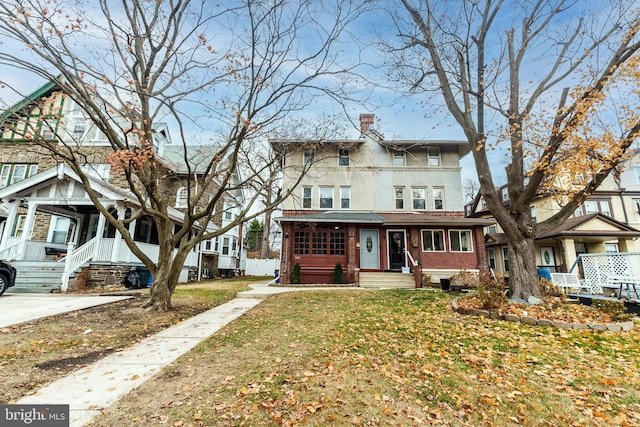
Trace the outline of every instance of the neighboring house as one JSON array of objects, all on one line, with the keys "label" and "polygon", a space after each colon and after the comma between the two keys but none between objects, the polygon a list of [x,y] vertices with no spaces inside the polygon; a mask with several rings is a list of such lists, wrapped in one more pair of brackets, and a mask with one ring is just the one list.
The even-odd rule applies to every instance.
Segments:
[{"label": "neighboring house", "polygon": [[[15,261],[19,278],[28,276],[28,271],[20,271],[20,265],[29,270],[45,269],[38,263],[57,261],[60,268],[52,268],[59,280],[53,278],[46,290],[64,289],[71,276],[71,285],[97,286],[118,283],[133,266],[143,267],[141,263],[124,243],[119,232],[107,222],[88,197],[77,174],[69,167],[54,158],[43,148],[31,143],[34,130],[53,143],[65,143],[74,144],[87,155],[86,171],[94,189],[99,195],[104,205],[122,219],[141,209],[136,198],[131,192],[122,172],[111,166],[107,159],[112,150],[102,133],[89,120],[77,104],[60,92],[54,83],[48,83],[24,100],[18,103],[0,118],[0,216],[4,217],[0,241],[0,258]],[[154,130],[153,145],[162,167],[166,169],[166,179],[161,187],[169,199],[175,201],[169,211],[171,218],[179,225],[184,216],[185,200],[185,167],[176,166],[185,158],[183,146],[172,146],[167,127],[159,122]],[[210,248],[202,251],[198,248],[188,255],[180,280],[185,281],[202,277],[205,268],[210,277],[220,268],[229,269],[232,265],[218,250]],[[158,255],[157,230],[152,217],[142,216],[130,223],[129,230],[137,243],[152,259]],[[223,224],[222,206],[215,222],[205,225],[211,230]],[[237,228],[228,232],[221,240],[237,238],[239,232]]]},{"label": "neighboring house", "polygon": [[[471,271],[487,271],[482,226],[490,224],[492,220],[464,218],[460,158],[468,153],[468,144],[464,141],[434,140],[387,140],[373,128],[374,115],[363,113],[360,117],[361,137],[355,140],[307,141],[271,140],[272,147],[281,152],[288,169],[296,165],[308,171],[289,198],[282,205],[282,216],[278,220],[282,228],[281,283],[291,283],[291,271],[297,263],[301,266],[301,283],[332,283],[336,263],[342,264],[346,283],[359,283],[361,272],[413,272],[416,287],[420,285],[420,273],[430,274],[434,281],[465,269]],[[297,184],[298,176],[284,174],[283,185],[285,190]]]},{"label": "neighboring house", "polygon": [[[620,163],[621,174],[613,174],[606,178],[602,184],[574,213],[567,221],[549,232],[536,236],[536,263],[539,268],[546,268],[553,272],[567,272],[571,270],[579,254],[623,252],[637,252],[640,248],[636,242],[640,235],[640,231],[636,228],[640,223],[640,176],[640,169],[634,165],[638,159]],[[486,246],[488,263],[493,270],[505,276],[509,276],[509,263],[506,237],[498,225],[494,224],[485,229]],[[562,198],[541,192],[531,205],[532,216],[536,222],[543,221],[558,212],[561,208]],[[491,216],[482,197],[478,195],[473,201],[466,205],[465,210],[469,218],[490,218]],[[507,186],[495,189],[505,206],[509,204]],[[576,182],[583,177],[575,177]]]}]

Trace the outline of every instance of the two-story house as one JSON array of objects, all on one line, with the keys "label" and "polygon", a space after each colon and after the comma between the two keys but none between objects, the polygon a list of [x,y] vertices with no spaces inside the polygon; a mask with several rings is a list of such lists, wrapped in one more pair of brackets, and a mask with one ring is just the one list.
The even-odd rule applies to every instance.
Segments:
[{"label": "two-story house", "polygon": [[[551,272],[567,272],[573,268],[579,254],[634,253],[640,248],[637,244],[640,233],[634,226],[640,225],[639,206],[636,202],[640,203],[640,168],[636,167],[638,152],[636,152],[636,161],[628,160],[620,163],[619,171],[608,176],[601,185],[574,213],[572,217],[552,231],[536,236],[536,264],[541,268],[547,269]],[[509,273],[509,263],[506,237],[498,225],[494,224],[485,228],[485,237],[488,263],[493,270],[508,277]],[[531,206],[532,216],[536,222],[544,221],[560,210],[564,200],[563,196],[547,191],[540,191]],[[482,197],[478,195],[473,201],[466,205],[465,209],[468,217],[492,217]],[[507,185],[495,188],[504,205],[509,205],[509,197]],[[585,176],[576,176],[571,180],[577,184],[583,182]]]},{"label": "two-story house", "polygon": [[[122,171],[112,167],[108,159],[113,150],[103,134],[88,118],[85,112],[51,81],[1,115],[0,125],[0,216],[4,219],[0,225],[0,258],[10,260],[19,268],[16,289],[41,286],[41,291],[66,290],[68,284],[95,286],[119,283],[132,267],[142,267],[142,263],[128,248],[117,229],[108,223],[89,198],[78,175],[60,160],[53,157],[45,148],[33,143],[33,132],[38,132],[45,141],[50,140],[52,144],[67,144],[86,154],[85,172],[104,205],[119,218],[134,217],[129,224],[129,231],[140,248],[153,259],[158,256],[158,233],[152,216],[136,215],[140,210],[139,200],[132,193]],[[167,126],[157,122],[153,135],[153,144],[159,167],[165,169],[164,180],[160,188],[171,202],[168,213],[176,224],[181,224],[187,204],[186,174],[194,174],[196,183],[201,172],[196,165],[186,169],[184,159],[198,156],[185,155],[185,150],[198,151],[200,158],[204,149],[172,145]],[[213,242],[205,242],[188,255],[180,281],[192,280],[199,277],[211,277],[220,270],[235,269],[236,260],[230,261],[233,244],[240,232],[237,227],[220,237],[221,249],[215,248]],[[237,211],[237,202],[220,208],[214,222],[203,225],[212,230],[222,225],[224,215]],[[36,271],[51,271],[54,278],[36,277],[30,284],[28,277]],[[229,200],[240,199],[229,193]]]},{"label": "two-story house", "polygon": [[300,265],[302,283],[332,283],[335,265],[341,263],[347,283],[359,283],[361,275],[367,272],[413,272],[416,287],[420,285],[421,272],[432,276],[433,282],[462,270],[483,271],[487,269],[482,228],[493,220],[464,218],[460,160],[469,150],[466,141],[438,140],[388,140],[373,128],[374,114],[362,114],[360,118],[361,136],[357,139],[312,141],[270,140],[274,149],[282,151],[288,169],[295,165],[309,169],[298,184],[299,175],[282,177],[285,190],[297,184],[296,197],[290,197],[284,203],[282,216],[278,220],[282,226],[281,283],[291,283],[292,270],[296,264]]}]

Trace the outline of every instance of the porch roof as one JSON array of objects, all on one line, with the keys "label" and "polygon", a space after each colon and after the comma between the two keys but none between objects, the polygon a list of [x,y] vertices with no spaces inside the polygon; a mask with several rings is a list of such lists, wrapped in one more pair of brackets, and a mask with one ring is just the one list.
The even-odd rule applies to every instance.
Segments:
[{"label": "porch roof", "polygon": [[[595,213],[578,217],[570,218],[561,225],[547,233],[537,236],[538,239],[557,237],[584,237],[588,236],[609,237],[613,238],[622,237],[631,238],[640,237],[640,231],[623,223],[606,216],[599,213]],[[599,222],[603,222],[612,227],[609,229],[598,228]],[[590,224],[588,223],[593,223],[593,228],[587,228]]]},{"label": "porch roof", "polygon": [[304,222],[327,223],[352,223],[369,224],[392,225],[442,225],[458,226],[489,225],[494,224],[496,220],[490,219],[484,219],[437,215],[427,212],[385,212],[363,211],[328,211],[324,212],[294,215],[275,218],[281,222]]}]

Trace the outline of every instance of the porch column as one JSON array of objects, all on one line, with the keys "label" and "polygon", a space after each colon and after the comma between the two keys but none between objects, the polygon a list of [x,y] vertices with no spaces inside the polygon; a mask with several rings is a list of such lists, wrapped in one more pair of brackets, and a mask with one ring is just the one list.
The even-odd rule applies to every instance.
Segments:
[{"label": "porch column", "polygon": [[[119,259],[120,251],[120,247],[122,243],[122,237],[119,231],[116,229],[114,237],[114,241],[111,256],[111,262],[125,261],[128,262],[129,260],[127,255],[127,259]],[[118,219],[123,219],[125,212],[125,208],[122,204],[118,203],[116,207]],[[102,217],[98,220],[104,220]]]},{"label": "porch column", "polygon": [[5,225],[0,242],[0,248],[3,249],[9,245],[8,241],[10,237],[16,220],[18,207],[17,201],[12,203],[5,203],[9,207],[8,211],[8,215],[6,220]]},{"label": "porch column", "polygon": [[[25,242],[30,240],[33,230],[35,216],[37,208],[37,202],[28,201],[28,207],[27,216],[26,216],[22,234],[21,241]],[[24,259],[26,251],[26,244],[22,244],[20,251],[18,255],[19,259]]]},{"label": "porch column", "polygon": [[573,239],[564,239],[562,241],[564,264],[564,268],[567,272],[573,265],[577,257],[575,247],[575,243]]},{"label": "porch column", "polygon": [[619,251],[622,252],[637,252],[636,248],[637,246],[635,241],[631,239],[619,239],[618,242]]},{"label": "porch column", "polygon": [[[97,259],[103,237],[105,224],[106,224],[106,218],[103,214],[99,214],[98,219],[97,230],[95,240],[96,238],[96,243],[94,246],[94,250],[93,259]],[[115,240],[114,242],[114,248],[115,246]],[[112,250],[113,252],[113,247]]]}]

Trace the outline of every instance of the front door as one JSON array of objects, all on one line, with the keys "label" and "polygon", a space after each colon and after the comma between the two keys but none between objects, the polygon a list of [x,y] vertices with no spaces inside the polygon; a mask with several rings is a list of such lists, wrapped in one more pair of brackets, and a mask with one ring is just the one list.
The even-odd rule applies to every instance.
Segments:
[{"label": "front door", "polygon": [[401,268],[405,266],[405,234],[404,230],[398,230],[394,231],[388,231],[388,239],[389,267],[390,270],[401,270]]},{"label": "front door", "polygon": [[380,269],[379,254],[379,239],[377,230],[360,230],[360,269]]}]

